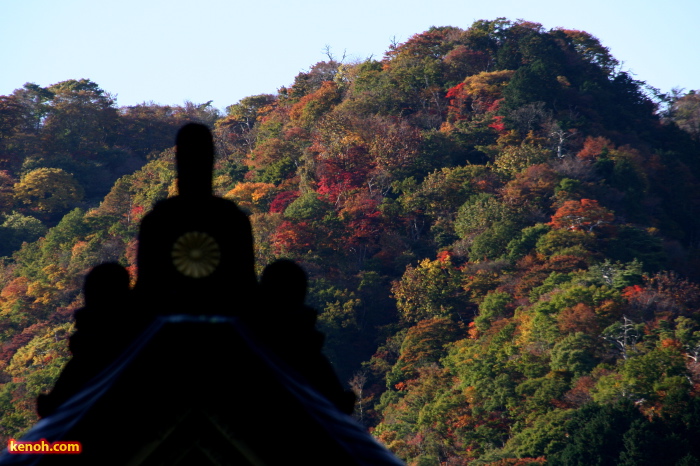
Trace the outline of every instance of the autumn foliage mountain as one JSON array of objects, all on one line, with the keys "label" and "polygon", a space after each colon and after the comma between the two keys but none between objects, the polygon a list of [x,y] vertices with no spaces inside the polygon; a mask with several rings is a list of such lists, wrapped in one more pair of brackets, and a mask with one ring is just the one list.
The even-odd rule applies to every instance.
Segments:
[{"label": "autumn foliage mountain", "polygon": [[30,83],[0,100],[0,229],[3,264],[0,273],[0,435],[16,436],[35,421],[33,399],[52,384],[66,360],[72,313],[81,306],[80,281],[89,268],[103,261],[120,261],[135,277],[135,237],[140,219],[156,201],[175,193],[172,146],[176,129],[186,121],[200,121],[213,127],[217,148],[214,190],[247,211],[253,224],[259,268],[282,256],[299,261],[311,275],[309,303],[319,311],[319,328],[326,333],[326,351],[340,375],[358,393],[357,417],[408,464],[698,464],[700,455],[696,439],[700,432],[700,279],[698,255],[700,192],[700,102],[694,92],[664,95],[631,76],[596,38],[582,31],[544,28],[535,22],[477,21],[470,28],[436,27],[391,47],[382,59],[343,63],[332,60],[318,63],[273,94],[246,97],[220,114],[208,104],[118,106],[111,96],[90,80],[70,80],[45,88]]}]

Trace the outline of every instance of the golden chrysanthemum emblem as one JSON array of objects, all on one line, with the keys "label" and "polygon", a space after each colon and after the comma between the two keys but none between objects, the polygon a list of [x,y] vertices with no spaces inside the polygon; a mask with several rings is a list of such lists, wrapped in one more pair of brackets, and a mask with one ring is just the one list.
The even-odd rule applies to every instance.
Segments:
[{"label": "golden chrysanthemum emblem", "polygon": [[207,276],[214,272],[220,261],[220,251],[219,246],[215,240],[211,236],[203,232],[196,231],[186,233],[179,237],[175,242],[172,251],[172,257],[173,263],[178,271],[186,276],[194,278],[202,278]]}]

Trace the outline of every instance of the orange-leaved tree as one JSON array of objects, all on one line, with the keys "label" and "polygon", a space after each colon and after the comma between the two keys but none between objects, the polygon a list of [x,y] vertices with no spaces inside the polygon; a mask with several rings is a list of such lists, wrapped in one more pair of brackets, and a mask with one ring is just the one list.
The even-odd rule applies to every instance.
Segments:
[{"label": "orange-leaved tree", "polygon": [[565,229],[577,231],[586,231],[591,232],[595,229],[611,224],[614,219],[614,214],[607,209],[599,205],[598,201],[589,199],[581,199],[580,201],[576,200],[567,201],[557,210],[549,224],[558,229]]}]

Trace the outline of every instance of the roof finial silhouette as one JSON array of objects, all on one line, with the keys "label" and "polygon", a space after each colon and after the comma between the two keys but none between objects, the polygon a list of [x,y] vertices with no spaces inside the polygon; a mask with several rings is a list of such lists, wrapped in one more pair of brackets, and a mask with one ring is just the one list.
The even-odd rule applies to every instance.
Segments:
[{"label": "roof finial silhouette", "polygon": [[176,157],[179,195],[158,202],[142,221],[139,234],[138,277],[135,289],[146,313],[159,314],[207,314],[236,315],[248,312],[257,296],[257,280],[255,275],[252,231],[248,218],[233,202],[213,195],[212,184],[214,149],[212,134],[206,126],[190,122],[179,131],[176,140]]},{"label": "roof finial silhouette", "polygon": [[[69,344],[74,357],[66,366],[51,393],[38,397],[37,411],[45,420],[28,433],[28,439],[81,441],[85,447],[76,464],[207,464],[215,457],[220,464],[283,464],[289,456],[304,457],[307,464],[402,464],[378,445],[362,427],[337,411],[352,414],[356,398],[352,391],[344,389],[327,358],[322,354],[323,334],[316,330],[316,311],[304,304],[308,288],[307,272],[292,260],[278,260],[266,266],[259,286],[255,274],[251,225],[245,214],[231,201],[212,195],[213,142],[207,127],[193,124],[185,126],[177,135],[178,195],[161,201],[143,218],[139,234],[138,279],[134,289],[129,288],[129,272],[121,265],[114,263],[96,266],[85,278],[85,307],[76,312],[76,331]],[[269,449],[269,436],[263,435],[271,417],[281,424],[278,449]],[[243,382],[231,384],[231,374],[244,374]],[[115,439],[126,447],[114,450]]]},{"label": "roof finial silhouette", "polygon": [[181,128],[176,139],[176,157],[178,181],[177,182],[179,195],[185,197],[212,196],[212,180],[214,157],[214,147],[212,135],[206,126],[194,123],[190,123]]}]

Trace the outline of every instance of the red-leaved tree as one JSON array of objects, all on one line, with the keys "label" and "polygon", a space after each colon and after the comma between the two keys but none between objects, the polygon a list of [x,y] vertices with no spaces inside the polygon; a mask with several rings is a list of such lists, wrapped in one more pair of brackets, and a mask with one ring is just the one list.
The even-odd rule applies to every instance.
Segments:
[{"label": "red-leaved tree", "polygon": [[566,229],[576,231],[586,231],[591,232],[596,229],[599,229],[612,223],[614,219],[614,213],[599,205],[598,201],[589,199],[582,199],[579,201],[575,200],[567,201],[557,210],[549,224],[558,229]]}]

